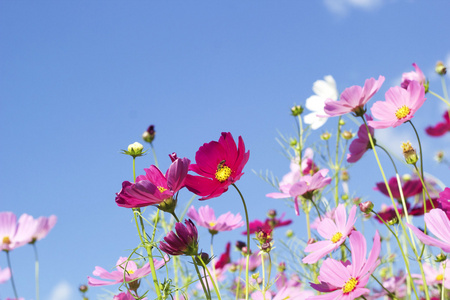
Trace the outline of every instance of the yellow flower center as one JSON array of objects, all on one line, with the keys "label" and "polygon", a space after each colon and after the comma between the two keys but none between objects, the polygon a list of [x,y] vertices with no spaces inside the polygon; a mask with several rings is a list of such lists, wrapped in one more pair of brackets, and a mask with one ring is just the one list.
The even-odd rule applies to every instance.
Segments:
[{"label": "yellow flower center", "polygon": [[219,165],[215,174],[215,178],[220,182],[224,182],[225,181],[230,177],[231,173],[231,169],[227,166],[222,165],[222,166]]},{"label": "yellow flower center", "polygon": [[134,271],[132,270],[127,270],[127,273],[130,275],[134,274]]},{"label": "yellow flower center", "polygon": [[396,116],[399,120],[404,118],[409,114],[410,110],[407,106],[403,105],[403,106],[399,108],[395,114]]},{"label": "yellow flower center", "polygon": [[214,227],[216,224],[216,222],[209,222],[209,226],[212,227]]},{"label": "yellow flower center", "polygon": [[444,275],[442,274],[440,274],[436,276],[436,280],[438,281],[442,281],[444,279]]},{"label": "yellow flower center", "polygon": [[343,236],[342,233],[338,232],[336,233],[332,236],[331,240],[333,243],[337,243],[342,237]]},{"label": "yellow flower center", "polygon": [[10,244],[11,242],[9,238],[9,236],[6,236],[4,237],[2,242],[5,244]]},{"label": "yellow flower center", "polygon": [[342,289],[343,293],[349,293],[354,290],[358,282],[355,278],[351,277],[345,284]]},{"label": "yellow flower center", "polygon": [[161,186],[159,186],[157,187],[160,192],[162,193],[167,190],[167,189]]}]

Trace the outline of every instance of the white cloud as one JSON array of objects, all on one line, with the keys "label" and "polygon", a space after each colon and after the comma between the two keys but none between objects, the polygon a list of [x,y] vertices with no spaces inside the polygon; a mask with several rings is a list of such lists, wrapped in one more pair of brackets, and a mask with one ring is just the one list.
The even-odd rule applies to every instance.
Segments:
[{"label": "white cloud", "polygon": [[369,11],[379,8],[383,4],[384,0],[324,0],[325,6],[333,13],[343,16],[348,13],[350,9],[354,8]]},{"label": "white cloud", "polygon": [[51,294],[50,295],[50,300],[72,300],[73,298],[74,290],[72,286],[67,282],[66,281],[62,281],[56,285],[52,290]]}]

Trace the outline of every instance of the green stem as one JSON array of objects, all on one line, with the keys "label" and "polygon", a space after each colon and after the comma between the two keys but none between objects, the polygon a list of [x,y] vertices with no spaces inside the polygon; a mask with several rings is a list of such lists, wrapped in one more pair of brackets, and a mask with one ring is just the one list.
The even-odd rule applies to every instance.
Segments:
[{"label": "green stem", "polygon": [[263,255],[265,254],[260,255],[261,257],[262,274],[262,286],[261,290],[263,295],[263,300],[266,300],[265,291],[266,293],[265,282],[265,268],[264,259]]},{"label": "green stem", "polygon": [[271,275],[272,264],[270,252],[266,254],[268,254],[269,264],[269,265],[268,269],[269,267],[268,273],[267,284],[265,285],[269,286],[270,279]]},{"label": "green stem", "polygon": [[449,98],[448,92],[447,91],[447,87],[446,85],[444,76],[441,76],[441,81],[443,90],[444,98],[448,100]]},{"label": "green stem", "polygon": [[244,198],[242,194],[235,184],[233,182],[232,186],[233,185],[239,194],[241,198],[244,208],[246,220],[247,232],[247,250],[245,254],[246,256],[246,295],[245,300],[248,300],[249,296],[249,267],[250,247],[250,233],[249,220],[247,207]]},{"label": "green stem", "polygon": [[36,292],[36,300],[38,300],[40,299],[39,294],[39,264],[38,253],[36,243],[32,243],[33,249],[34,249],[35,259],[35,282],[36,288],[35,286]]},{"label": "green stem", "polygon": [[243,265],[239,264],[239,272],[236,288],[236,295],[235,300],[238,300],[239,299],[240,291],[240,284],[241,280],[240,279],[242,271],[242,266]]},{"label": "green stem", "polygon": [[308,240],[311,239],[311,235],[310,220],[310,208],[308,204],[306,202],[306,205],[304,205],[305,210],[306,214],[304,215],[306,215],[307,231]]},{"label": "green stem", "polygon": [[211,299],[211,295],[209,294],[208,293],[204,283],[202,277],[200,273],[194,256],[191,256],[193,263],[197,273],[199,279],[202,286],[204,292],[207,299]]},{"label": "green stem", "polygon": [[[221,300],[220,290],[218,288],[215,282],[218,281],[215,279],[216,275],[215,273],[214,276],[214,281],[209,270],[206,266],[204,262],[200,259],[201,262],[204,269],[208,274],[209,278],[211,278],[211,281],[215,290],[216,294],[218,298],[218,300]],[[213,272],[215,272],[214,270]]]},{"label": "green stem", "polygon": [[449,106],[450,106],[450,102],[445,99],[441,96],[429,90],[428,92],[438,98]]},{"label": "green stem", "polygon": [[338,187],[339,181],[339,168],[340,170],[339,163],[339,154],[338,156],[339,150],[339,145],[341,130],[341,124],[340,126],[341,117],[339,117],[338,122],[338,130],[336,140],[336,152],[334,168],[335,170],[335,193],[334,198],[335,196],[336,208],[339,204],[339,185]]},{"label": "green stem", "polygon": [[156,154],[154,147],[152,143],[150,143],[151,149],[154,157],[155,165],[158,169],[159,167],[158,162]]},{"label": "green stem", "polygon": [[8,266],[9,267],[11,276],[10,277],[11,282],[14,294],[16,299],[19,299],[15,285],[14,279],[13,276],[13,272],[11,263],[10,258],[9,251],[7,250],[5,250],[7,258]]},{"label": "green stem", "polygon": [[442,287],[441,294],[441,300],[445,300],[445,296],[444,298],[445,292],[445,285],[444,287],[445,280],[445,276],[446,262],[443,262],[443,275],[441,289]]}]

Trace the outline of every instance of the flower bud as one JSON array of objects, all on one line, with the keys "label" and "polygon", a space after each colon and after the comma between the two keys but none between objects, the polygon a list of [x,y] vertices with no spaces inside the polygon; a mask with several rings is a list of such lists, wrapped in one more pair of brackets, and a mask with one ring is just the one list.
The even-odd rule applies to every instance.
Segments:
[{"label": "flower bud", "polygon": [[301,115],[303,111],[303,107],[300,105],[296,105],[291,108],[291,113],[293,116],[297,116]]},{"label": "flower bud", "polygon": [[132,156],[134,158],[144,155],[146,151],[143,151],[143,145],[137,142],[133,143],[128,146],[127,150],[122,150],[122,153],[128,155]]},{"label": "flower bud", "polygon": [[83,293],[86,293],[88,290],[88,286],[84,284],[83,284],[79,286],[79,291]]},{"label": "flower bud", "polygon": [[229,265],[228,270],[230,272],[235,272],[237,271],[237,267],[236,264],[233,263]]},{"label": "flower bud", "polygon": [[259,278],[259,272],[252,274],[252,279],[256,279],[255,280]]},{"label": "flower bud", "polygon": [[257,280],[256,278],[257,284],[262,284],[263,283],[262,278],[258,277]]},{"label": "flower bud", "polygon": [[405,174],[402,176],[402,180],[406,182],[411,180],[411,178],[412,178],[410,174]]},{"label": "flower bud", "polygon": [[418,157],[416,152],[409,141],[405,143],[402,143],[402,145],[401,145],[405,159],[408,164],[414,164],[418,161]]},{"label": "flower bud", "polygon": [[447,259],[447,255],[446,255],[442,253],[441,253],[437,255],[436,256],[435,261],[438,262],[442,262],[446,260]]},{"label": "flower bud", "polygon": [[343,170],[341,173],[341,180],[344,181],[348,181],[349,179],[349,174],[347,170]]},{"label": "flower bud", "polygon": [[294,148],[297,144],[298,144],[297,139],[293,138],[290,138],[289,145]]},{"label": "flower bud", "polygon": [[285,262],[281,262],[281,264],[280,262],[277,268],[277,272],[282,272],[286,270],[286,266]]},{"label": "flower bud", "polygon": [[313,238],[309,238],[311,239],[308,239],[307,244],[309,245],[314,243],[317,241]]},{"label": "flower bud", "polygon": [[321,139],[326,141],[327,140],[331,138],[331,134],[329,132],[325,132],[324,134],[323,132],[320,136]]},{"label": "flower bud", "polygon": [[342,119],[340,119],[338,124],[341,126],[345,125],[346,124],[344,120]]},{"label": "flower bud", "polygon": [[341,135],[343,139],[348,140],[352,139],[353,138],[353,134],[350,131],[346,130],[344,131],[343,131]]},{"label": "flower bud", "polygon": [[236,244],[236,248],[241,251],[242,251],[243,248],[246,247],[246,243],[241,241],[237,241]]},{"label": "flower bud", "polygon": [[155,125],[150,125],[147,130],[147,131],[144,132],[142,136],[143,140],[149,143],[152,143],[155,137],[156,131],[155,133],[154,126]]},{"label": "flower bud", "polygon": [[204,252],[201,252],[200,254],[195,257],[197,265],[201,266],[203,265],[202,262],[206,265],[208,265],[208,264],[211,260],[209,256],[210,255]]},{"label": "flower bud", "polygon": [[348,194],[343,194],[341,197],[342,200],[345,201],[349,199],[349,198]]},{"label": "flower bud", "polygon": [[394,218],[386,222],[387,224],[391,226],[396,224],[398,223],[398,219],[399,218],[395,217]]},{"label": "flower bud", "polygon": [[370,213],[372,210],[374,206],[374,205],[371,201],[367,201],[359,204],[359,209],[360,207],[361,212],[366,213]]},{"label": "flower bud", "polygon": [[441,163],[443,161],[444,157],[444,152],[442,151],[438,151],[435,156],[435,160],[439,163]]},{"label": "flower bud", "polygon": [[286,234],[286,237],[290,238],[294,236],[294,234],[293,230],[289,229],[290,230],[287,230],[285,234]]},{"label": "flower bud", "polygon": [[443,76],[444,75],[448,72],[447,71],[446,67],[442,61],[438,61],[435,68],[436,73]]},{"label": "flower bud", "polygon": [[361,203],[361,198],[359,197],[354,197],[352,200],[352,201],[354,204],[358,204]]},{"label": "flower bud", "polygon": [[272,219],[276,217],[277,213],[275,209],[270,209],[267,214],[268,217]]},{"label": "flower bud", "polygon": [[[252,253],[251,250],[250,250],[245,246],[246,247],[242,247],[241,251],[244,255],[248,255],[246,254],[250,255]],[[248,253],[249,252],[251,253]]]},{"label": "flower bud", "polygon": [[268,253],[271,251],[272,247],[272,243],[271,242],[267,242],[262,244],[261,245],[260,247],[261,251]]}]

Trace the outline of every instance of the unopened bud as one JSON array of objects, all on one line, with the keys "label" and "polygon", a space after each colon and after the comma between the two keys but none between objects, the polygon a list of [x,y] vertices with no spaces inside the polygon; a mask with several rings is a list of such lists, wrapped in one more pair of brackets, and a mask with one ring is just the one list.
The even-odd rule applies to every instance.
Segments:
[{"label": "unopened bud", "polygon": [[307,244],[309,245],[314,243],[317,241],[313,238],[309,238],[311,239],[308,239]]},{"label": "unopened bud", "polygon": [[243,248],[246,247],[246,243],[241,241],[237,241],[235,245],[238,250],[242,251]]},{"label": "unopened bud", "polygon": [[326,140],[325,141],[330,139],[331,138],[331,134],[328,132],[324,132],[326,133],[322,133],[320,137],[322,140]]},{"label": "unopened bud", "polygon": [[271,242],[268,242],[261,244],[260,250],[261,248],[262,251],[267,253],[271,251],[272,247],[272,243]]},{"label": "unopened bud", "polygon": [[286,237],[290,238],[294,236],[294,234],[293,230],[289,229],[290,230],[287,230],[285,234],[286,234]]},{"label": "unopened bud", "polygon": [[361,198],[359,197],[354,197],[352,200],[352,202],[356,205],[360,203],[361,202]]},{"label": "unopened bud", "polygon": [[353,134],[349,131],[345,130],[346,131],[343,131],[341,135],[343,139],[348,140],[349,140],[353,138]]},{"label": "unopened bud", "polygon": [[[246,247],[242,247],[241,252],[246,255],[249,254],[250,255],[251,254],[251,250],[250,250],[245,246]],[[250,251],[250,253],[247,252]]]},{"label": "unopened bud", "polygon": [[252,274],[252,279],[256,279],[255,280],[259,278],[259,272]]},{"label": "unopened bud", "polygon": [[128,146],[127,150],[122,150],[122,153],[128,155],[132,156],[134,158],[144,155],[146,151],[143,151],[143,145],[137,142],[133,143]]},{"label": "unopened bud", "polygon": [[441,163],[443,161],[444,157],[444,152],[442,151],[438,151],[435,156],[435,160],[439,163]]},{"label": "unopened bud", "polygon": [[156,131],[155,133],[154,126],[155,125],[150,125],[147,130],[147,131],[144,132],[142,136],[143,140],[149,143],[152,143],[155,137]]},{"label": "unopened bud", "polygon": [[268,217],[273,219],[274,218],[276,217],[277,213],[275,209],[270,209],[267,214]]},{"label": "unopened bud", "polygon": [[286,270],[286,266],[285,262],[281,262],[278,266],[277,269],[278,272],[282,272]]},{"label": "unopened bud", "polygon": [[293,138],[291,138],[289,142],[289,144],[291,147],[295,147],[296,146],[298,142],[297,143],[297,139]]},{"label": "unopened bud", "polygon": [[86,293],[88,290],[88,286],[83,284],[79,286],[79,291],[83,293]]},{"label": "unopened bud", "polygon": [[342,200],[345,201],[349,199],[349,198],[348,194],[343,194],[341,197]]},{"label": "unopened bud", "polygon": [[448,72],[447,71],[446,67],[442,61],[438,61],[435,68],[436,73],[440,75],[444,75]]},{"label": "unopened bud", "polygon": [[372,210],[374,206],[374,204],[370,201],[365,201],[367,202],[359,203],[359,207],[361,211],[361,212],[366,213],[370,213]]},{"label": "unopened bud", "polygon": [[344,181],[348,181],[349,179],[349,174],[347,170],[343,170],[341,173],[341,180]]},{"label": "unopened bud", "polygon": [[409,174],[405,174],[402,176],[402,180],[406,182],[411,180],[412,176]]},{"label": "unopened bud", "polygon": [[402,143],[401,147],[403,151],[403,154],[407,163],[410,164],[414,164],[418,161],[418,157],[416,152],[409,141],[405,143]]},{"label": "unopened bud", "polygon": [[346,124],[344,120],[342,119],[339,120],[339,125],[342,126]]},{"label": "unopened bud", "polygon": [[446,255],[442,253],[441,253],[437,255],[436,256],[435,261],[438,262],[442,262],[446,260],[447,259],[447,255]]},{"label": "unopened bud", "polygon": [[386,222],[387,224],[392,226],[393,225],[397,224],[398,223],[398,219],[399,218],[395,217],[394,218]]},{"label": "unopened bud", "polygon": [[228,271],[232,272],[236,272],[237,271],[237,267],[236,264],[233,263],[229,265],[228,270]]},{"label": "unopened bud", "polygon": [[201,252],[200,254],[196,256],[196,261],[197,265],[201,266],[203,265],[202,262],[206,265],[211,261],[209,254],[205,253],[206,252]]},{"label": "unopened bud", "polygon": [[293,116],[297,116],[301,115],[303,111],[303,107],[300,105],[296,105],[291,108],[291,113]]}]

